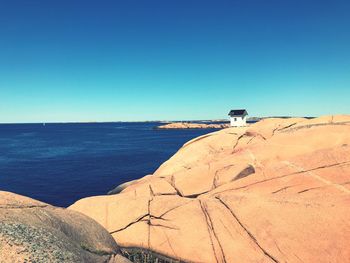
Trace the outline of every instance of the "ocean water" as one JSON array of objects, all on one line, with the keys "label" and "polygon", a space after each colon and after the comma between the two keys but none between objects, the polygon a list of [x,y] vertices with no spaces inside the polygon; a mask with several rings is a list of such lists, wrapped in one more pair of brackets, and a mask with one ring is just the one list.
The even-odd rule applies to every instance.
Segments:
[{"label": "ocean water", "polygon": [[53,205],[65,207],[84,197],[105,194],[110,190],[121,183],[135,179],[154,172],[160,165],[174,154],[184,143],[193,138],[214,131],[210,129],[188,130],[158,130],[152,129],[160,123],[144,122],[146,123],[115,123],[61,124],[0,124],[0,190],[9,191],[37,199]]}]

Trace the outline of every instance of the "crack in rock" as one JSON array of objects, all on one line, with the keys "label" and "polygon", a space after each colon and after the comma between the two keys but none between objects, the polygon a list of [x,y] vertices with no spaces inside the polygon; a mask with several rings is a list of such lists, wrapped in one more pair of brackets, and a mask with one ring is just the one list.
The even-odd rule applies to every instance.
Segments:
[{"label": "crack in rock", "polygon": [[158,224],[150,223],[150,227],[151,226],[161,227],[174,230],[181,230],[178,228],[173,227],[160,224]]},{"label": "crack in rock", "polygon": [[310,124],[297,127],[291,129],[287,129],[282,132],[289,132],[296,131],[302,129],[314,127],[323,126],[341,125],[346,125],[350,124],[349,120],[344,122],[339,122],[333,123],[335,122],[324,123]]},{"label": "crack in rock", "polygon": [[126,229],[134,224],[135,224],[141,221],[145,221],[147,220],[143,220],[148,216],[149,216],[148,212],[147,214],[145,214],[139,217],[135,220],[129,223],[129,224],[122,228],[109,232],[111,234],[112,234],[122,231]]},{"label": "crack in rock", "polygon": [[147,221],[148,229],[148,248],[150,248],[151,230],[151,213],[150,209],[151,203],[153,199],[153,191],[151,187],[150,188],[150,197],[148,201],[148,217]]},{"label": "crack in rock", "polygon": [[237,138],[236,142],[233,147],[231,153],[232,154],[236,153],[235,152],[235,150],[240,140],[245,137],[252,137],[247,143],[248,145],[251,141],[251,140],[258,136],[259,136],[264,140],[266,140],[266,138],[262,135],[259,133],[252,133],[248,131],[247,131],[241,135]]},{"label": "crack in rock", "polygon": [[243,189],[248,187],[266,182],[283,178],[288,176],[306,173],[320,169],[323,169],[337,166],[348,165],[350,162],[350,161],[344,161],[346,162],[341,162],[323,166],[312,168],[308,170],[299,171],[283,175],[274,177],[267,179],[259,181],[246,185],[239,187],[228,189],[225,190],[223,191],[215,193],[218,194],[225,192],[234,190],[238,190]]},{"label": "crack in rock", "polygon": [[310,191],[311,190],[323,188],[325,186],[321,187],[315,187],[302,190],[297,192],[299,194]]},{"label": "crack in rock", "polygon": [[[214,253],[215,258],[217,262],[226,262],[225,254],[223,250],[222,246],[218,237],[214,229],[213,223],[208,211],[207,210],[206,204],[203,201],[199,200],[198,200],[203,213],[205,218],[208,231],[211,243],[212,248]],[[214,245],[213,240],[213,236],[215,238],[220,248],[221,255],[221,259],[219,261],[218,257],[217,252]]]},{"label": "crack in rock", "polygon": [[216,189],[214,188],[218,187],[217,182],[219,178],[218,179],[219,175],[219,171],[220,172],[224,170],[226,170],[233,166],[236,166],[233,164],[229,164],[231,165],[228,165],[216,170],[215,173],[213,180],[212,186],[211,190]]},{"label": "crack in rock", "polygon": [[191,202],[192,202],[192,200],[188,202],[187,203],[176,206],[162,213],[159,217],[163,219],[164,216],[170,212],[178,208],[188,204]]},{"label": "crack in rock", "polygon": [[289,185],[291,186],[286,186],[279,189],[275,191],[271,192],[271,194],[275,194],[282,191],[290,188],[293,187],[298,186],[296,185]]},{"label": "crack in rock", "polygon": [[236,152],[234,151],[238,144],[240,140],[241,139],[247,135],[245,134],[243,134],[241,135],[236,139],[236,143],[234,145],[232,149],[232,153],[231,151],[232,154]]},{"label": "crack in rock", "polygon": [[243,224],[237,216],[227,204],[218,196],[214,197],[223,205],[224,205],[227,210],[228,208],[228,210],[237,222],[243,229],[248,235],[251,239],[260,249],[266,256],[274,262],[278,263],[279,261],[267,251],[261,246],[255,237]]},{"label": "crack in rock", "polygon": [[173,187],[177,194],[178,195],[182,197],[183,197],[183,195],[180,190],[176,187],[175,180],[175,179],[174,175],[172,175],[169,183],[169,180],[168,183]]},{"label": "crack in rock", "polygon": [[285,130],[289,128],[290,128],[298,123],[299,122],[295,122],[295,123],[290,124],[286,126],[282,127],[281,127],[280,123],[274,130],[273,128],[272,135],[273,136],[274,136],[276,131],[280,131],[279,132],[283,130]]}]

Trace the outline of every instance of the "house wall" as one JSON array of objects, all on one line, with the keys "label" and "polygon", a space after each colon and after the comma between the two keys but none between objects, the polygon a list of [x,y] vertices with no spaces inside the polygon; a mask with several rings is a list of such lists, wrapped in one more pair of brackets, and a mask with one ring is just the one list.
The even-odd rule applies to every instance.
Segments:
[{"label": "house wall", "polygon": [[[238,116],[234,117],[230,117],[230,125],[234,127],[237,127],[246,126],[246,122],[247,116]],[[236,117],[236,121],[235,119]]]}]

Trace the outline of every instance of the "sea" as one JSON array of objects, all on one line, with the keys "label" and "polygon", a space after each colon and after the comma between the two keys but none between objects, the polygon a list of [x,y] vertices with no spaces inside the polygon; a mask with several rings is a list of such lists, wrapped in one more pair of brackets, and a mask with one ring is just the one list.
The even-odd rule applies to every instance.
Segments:
[{"label": "sea", "polygon": [[168,159],[185,143],[195,137],[214,131],[213,129],[158,130],[154,128],[162,123],[156,122],[141,122],[129,123],[118,122],[114,123],[72,123],[8,124],[0,124],[0,190],[12,192],[30,197],[56,206],[65,207],[84,197],[103,195],[121,183],[140,178],[155,171],[162,163]]}]

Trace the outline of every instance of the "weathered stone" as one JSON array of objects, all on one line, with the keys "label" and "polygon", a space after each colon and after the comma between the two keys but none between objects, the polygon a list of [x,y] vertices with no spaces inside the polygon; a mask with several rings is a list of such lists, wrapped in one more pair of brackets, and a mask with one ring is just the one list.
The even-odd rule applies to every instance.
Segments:
[{"label": "weathered stone", "polygon": [[309,120],[301,118],[281,119],[266,119],[248,127],[226,129],[199,137],[188,142],[153,174],[139,180],[124,189],[119,195],[92,197],[80,200],[70,207],[91,217],[105,226],[119,244],[124,247],[145,249],[178,260],[193,262],[348,262],[350,258],[349,242],[350,233],[350,116],[327,116]]},{"label": "weathered stone", "polygon": [[128,262],[120,257],[115,257],[120,251],[115,241],[103,227],[89,217],[74,211],[56,207],[25,197],[7,192],[0,191],[0,262],[51,262],[108,262]]}]

